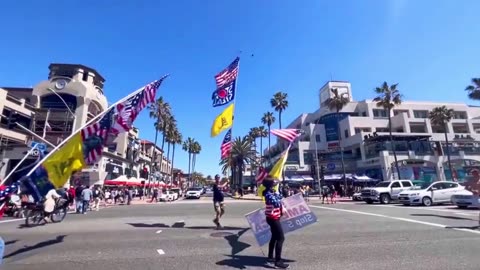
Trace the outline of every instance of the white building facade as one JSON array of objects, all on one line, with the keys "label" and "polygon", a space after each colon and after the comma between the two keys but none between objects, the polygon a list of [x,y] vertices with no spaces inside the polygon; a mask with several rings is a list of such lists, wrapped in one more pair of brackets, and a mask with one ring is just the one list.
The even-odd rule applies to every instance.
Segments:
[{"label": "white building facade", "polygon": [[[396,150],[401,179],[408,179],[432,182],[440,180],[453,179],[463,182],[480,171],[480,108],[461,103],[445,103],[404,101],[391,111],[393,136],[393,143],[390,142],[387,112],[377,106],[373,100],[353,101],[350,83],[332,81],[321,87],[319,95],[320,109],[313,113],[303,114],[296,118],[287,128],[303,129],[304,133],[291,149],[285,169],[286,178],[305,177],[317,177],[315,156],[317,153],[319,166],[326,166],[325,175],[342,175],[340,146],[342,147],[346,173],[352,175],[365,175],[375,179],[383,180],[398,179],[399,177],[396,171],[392,147]],[[427,116],[434,107],[445,106],[454,110],[454,117],[447,126],[447,133],[453,173],[450,171],[447,160],[447,150],[443,128],[432,126]],[[338,115],[338,122],[336,112],[329,110],[326,102],[332,96],[331,88],[338,88],[340,93],[351,100]],[[274,157],[286,148],[286,142],[278,141],[270,151]],[[264,153],[268,156],[268,150]]]}]

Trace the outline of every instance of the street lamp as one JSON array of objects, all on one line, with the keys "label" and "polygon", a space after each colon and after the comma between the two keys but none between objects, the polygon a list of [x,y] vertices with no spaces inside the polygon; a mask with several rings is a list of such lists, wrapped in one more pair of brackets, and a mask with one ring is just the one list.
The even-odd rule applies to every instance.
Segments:
[{"label": "street lamp", "polygon": [[73,118],[72,131],[72,135],[75,131],[76,120],[76,116],[75,114],[70,108],[64,99],[54,90],[50,88],[47,88],[47,90],[48,90],[57,96],[63,103],[67,109],[70,114],[71,114]]}]

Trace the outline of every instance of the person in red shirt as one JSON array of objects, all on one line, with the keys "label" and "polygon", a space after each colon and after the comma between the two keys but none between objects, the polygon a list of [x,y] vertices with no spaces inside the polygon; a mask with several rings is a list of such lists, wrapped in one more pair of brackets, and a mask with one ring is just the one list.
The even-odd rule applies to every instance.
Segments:
[{"label": "person in red shirt", "polygon": [[[285,238],[280,219],[283,214],[282,197],[280,193],[276,192],[274,188],[275,184],[272,179],[267,179],[262,182],[265,188],[263,193],[265,200],[265,212],[267,224],[270,226],[272,236],[269,243],[268,256],[268,263],[274,263],[276,268],[285,269],[289,268],[289,265],[284,263],[281,256],[283,245]],[[273,256],[275,251],[275,257]]]}]

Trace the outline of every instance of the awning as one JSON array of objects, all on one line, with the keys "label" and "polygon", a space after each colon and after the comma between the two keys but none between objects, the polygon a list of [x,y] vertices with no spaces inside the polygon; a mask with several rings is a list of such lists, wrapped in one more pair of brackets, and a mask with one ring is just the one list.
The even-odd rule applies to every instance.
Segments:
[{"label": "awning", "polygon": [[290,181],[301,182],[299,181],[304,181],[303,177],[296,175],[290,177]]},{"label": "awning", "polygon": [[314,179],[312,177],[308,176],[302,176],[302,178],[306,181],[314,181]]}]

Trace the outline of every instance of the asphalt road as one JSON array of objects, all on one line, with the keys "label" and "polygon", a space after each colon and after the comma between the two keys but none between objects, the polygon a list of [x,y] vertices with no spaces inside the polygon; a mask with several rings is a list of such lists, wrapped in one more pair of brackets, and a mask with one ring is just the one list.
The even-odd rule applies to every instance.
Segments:
[{"label": "asphalt road", "polygon": [[[263,253],[267,247],[258,247],[243,215],[260,207],[260,202],[250,201],[227,201],[227,215],[223,219],[224,230],[218,231],[213,229],[213,208],[209,198],[197,201],[184,201],[151,205],[139,205],[112,207],[98,212],[91,212],[86,215],[69,215],[63,223],[31,228],[21,228],[22,221],[0,223],[0,234],[7,243],[3,269],[69,269],[93,269],[97,270],[142,269],[266,269]],[[439,206],[430,208],[374,205],[359,203],[347,203],[332,205],[324,205],[314,202],[311,207],[320,220],[315,224],[287,235],[284,250],[284,257],[291,260],[291,269],[384,269],[407,270],[479,269],[480,261],[479,251],[480,231],[475,227],[478,223],[478,210],[458,210],[450,206]]]}]

